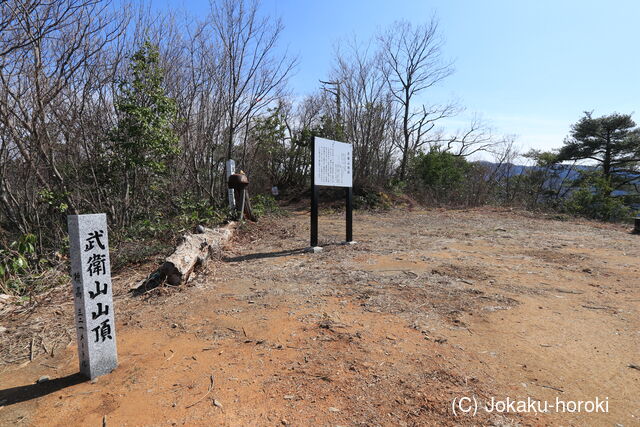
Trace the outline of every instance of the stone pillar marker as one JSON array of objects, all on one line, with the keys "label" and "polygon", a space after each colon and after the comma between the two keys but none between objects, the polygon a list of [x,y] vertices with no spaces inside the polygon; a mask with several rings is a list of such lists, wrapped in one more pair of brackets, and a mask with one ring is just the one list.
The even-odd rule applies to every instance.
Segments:
[{"label": "stone pillar marker", "polygon": [[88,215],[69,215],[67,219],[70,244],[71,276],[73,289],[80,372],[91,379],[108,373],[117,367],[116,337],[109,254],[107,222],[105,214],[92,214]]}]

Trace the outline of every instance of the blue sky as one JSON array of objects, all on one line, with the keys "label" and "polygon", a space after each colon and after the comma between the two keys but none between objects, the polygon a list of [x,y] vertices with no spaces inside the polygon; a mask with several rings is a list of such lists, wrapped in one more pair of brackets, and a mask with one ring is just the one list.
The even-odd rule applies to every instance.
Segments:
[{"label": "blue sky", "polygon": [[[424,96],[425,102],[444,102],[455,97],[467,111],[445,124],[451,130],[463,126],[473,113],[479,113],[498,133],[516,135],[518,144],[524,152],[530,148],[549,149],[560,147],[572,124],[587,110],[593,110],[597,116],[613,112],[636,113],[633,117],[640,123],[640,1],[632,0],[588,1],[481,0],[395,0],[262,0],[264,13],[281,17],[285,26],[281,44],[299,57],[299,67],[290,81],[294,94],[302,96],[318,88],[318,79],[327,78],[336,44],[355,35],[360,40],[366,40],[396,20],[405,19],[415,23],[426,22],[434,12],[439,17],[441,33],[445,40],[444,55],[454,60],[456,72]],[[208,10],[208,0],[153,0],[154,7],[164,8],[169,5],[200,15]]]}]

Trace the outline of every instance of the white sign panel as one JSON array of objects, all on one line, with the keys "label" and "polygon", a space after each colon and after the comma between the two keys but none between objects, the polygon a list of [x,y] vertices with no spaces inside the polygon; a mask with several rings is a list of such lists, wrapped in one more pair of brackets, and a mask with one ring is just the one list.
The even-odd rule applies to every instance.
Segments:
[{"label": "white sign panel", "polygon": [[316,137],[314,147],[314,185],[323,186],[352,187],[352,145],[322,138]]},{"label": "white sign panel", "polygon": [[[229,176],[235,173],[235,161],[233,160],[228,160],[226,163],[226,177],[228,182]],[[234,190],[232,189],[228,189],[228,196],[229,206],[231,209],[235,209],[235,205]]]}]

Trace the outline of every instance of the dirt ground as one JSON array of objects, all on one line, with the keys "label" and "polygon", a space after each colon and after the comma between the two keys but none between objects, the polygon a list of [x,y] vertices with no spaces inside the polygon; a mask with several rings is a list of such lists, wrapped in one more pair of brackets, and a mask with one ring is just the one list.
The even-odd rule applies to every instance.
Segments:
[{"label": "dirt ground", "polygon": [[[308,241],[308,211],[245,226],[219,258],[210,262],[186,287],[158,289],[138,298],[126,292],[155,267],[152,263],[122,272],[115,278],[119,368],[91,383],[79,378],[70,292],[58,290],[43,298],[34,310],[0,312],[4,364],[0,376],[0,424],[50,426],[147,426],[182,425],[277,426],[559,425],[640,426],[640,237],[619,226],[555,220],[503,210],[484,209],[467,211],[436,210],[354,214],[354,245],[341,245],[344,222],[339,214],[320,216],[321,254],[302,253]],[[546,412],[499,413],[482,410],[491,399],[531,399],[538,402],[607,401],[608,412]],[[451,401],[466,397],[480,402],[477,414],[464,414]],[[51,380],[35,384],[43,374]]]}]

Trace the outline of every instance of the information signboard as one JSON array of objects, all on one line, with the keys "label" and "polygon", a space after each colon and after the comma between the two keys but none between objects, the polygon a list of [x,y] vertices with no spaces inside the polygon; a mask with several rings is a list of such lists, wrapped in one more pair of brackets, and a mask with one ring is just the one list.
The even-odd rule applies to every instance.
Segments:
[{"label": "information signboard", "polygon": [[314,137],[312,144],[311,181],[311,187],[312,195],[311,202],[310,247],[314,252],[323,249],[318,246],[318,218],[319,190],[320,186],[345,187],[345,193],[346,243],[353,244],[352,229],[352,206],[353,192],[352,185],[353,163],[352,145],[322,138]]},{"label": "information signboard", "polygon": [[320,186],[352,187],[352,145],[327,139],[316,137],[314,147],[314,184]]}]

